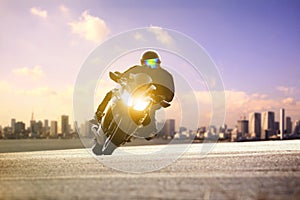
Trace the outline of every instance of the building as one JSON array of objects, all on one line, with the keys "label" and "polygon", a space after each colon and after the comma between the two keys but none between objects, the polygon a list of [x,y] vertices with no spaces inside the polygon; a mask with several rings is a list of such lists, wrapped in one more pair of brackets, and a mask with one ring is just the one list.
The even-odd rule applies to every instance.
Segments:
[{"label": "building", "polygon": [[295,126],[294,133],[292,133],[296,135],[300,134],[300,120],[296,120],[298,121],[295,121]]},{"label": "building", "polygon": [[43,135],[44,137],[48,137],[50,133],[49,121],[46,119],[44,120]]},{"label": "building", "polygon": [[204,135],[206,131],[206,127],[202,126],[204,127],[201,127],[197,129],[196,138],[200,139],[204,139]]},{"label": "building", "polygon": [[89,121],[85,121],[85,122],[81,124],[79,132],[79,135],[82,137],[93,137],[94,134],[93,133],[91,127],[92,129],[92,125]]},{"label": "building", "polygon": [[249,132],[250,134],[257,138],[261,138],[261,115],[260,113],[256,113],[254,112],[249,114],[249,128],[248,126]]},{"label": "building", "polygon": [[80,127],[79,126],[77,121],[74,121],[74,126],[73,124],[74,128],[74,132],[78,134],[79,132]]},{"label": "building", "polygon": [[58,132],[58,130],[57,121],[51,121],[50,126],[50,137],[56,137]]},{"label": "building", "polygon": [[92,130],[92,124],[88,121],[86,121],[85,124],[85,135],[88,137],[94,137],[94,134]]},{"label": "building", "polygon": [[38,136],[42,136],[41,135],[43,132],[43,125],[42,120],[41,122],[40,120],[36,123]]},{"label": "building", "polygon": [[285,131],[285,111],[282,107],[282,109],[280,109],[280,120],[279,125],[280,127],[279,126],[280,135],[280,139],[283,139]]},{"label": "building", "polygon": [[15,129],[16,119],[12,118],[14,119],[11,119],[11,125],[12,133],[15,133]]},{"label": "building", "polygon": [[208,129],[208,132],[212,135],[217,135],[217,130],[216,126],[212,125],[209,125],[207,131]]},{"label": "building", "polygon": [[164,138],[173,138],[175,134],[175,120],[173,119],[167,119],[165,122],[165,123],[161,131],[161,134],[160,135]]},{"label": "building", "polygon": [[15,125],[15,132],[17,133],[21,133],[25,131],[25,123],[21,122],[16,122]]},{"label": "building", "polygon": [[274,112],[268,111],[266,111],[261,113],[261,140],[268,139],[268,137],[274,135],[275,133],[274,128],[275,116]]},{"label": "building", "polygon": [[12,133],[11,127],[7,126],[3,128],[3,132],[4,138],[13,139],[14,139],[14,137]]},{"label": "building", "polygon": [[31,120],[30,123],[30,127],[31,135],[30,133],[31,137],[36,137],[40,136],[41,132],[42,134],[43,125],[41,121],[36,122],[35,120]]},{"label": "building", "polygon": [[237,141],[238,137],[238,133],[237,128],[234,128],[231,133],[230,141],[233,142]]},{"label": "building", "polygon": [[276,121],[274,123],[274,130],[276,135],[280,135],[280,122]]},{"label": "building", "polygon": [[221,133],[225,133],[227,130],[227,125],[225,124],[219,127],[219,135]]},{"label": "building", "polygon": [[179,127],[179,133],[186,132],[187,130],[187,128],[185,127]]},{"label": "building", "polygon": [[69,116],[65,115],[62,115],[61,118],[61,133],[64,135],[68,135],[70,130],[69,129]]},{"label": "building", "polygon": [[36,128],[37,130],[36,124],[35,126],[36,123],[34,119],[34,114],[33,112],[31,117],[30,124],[30,129],[31,133],[35,133],[37,132]]},{"label": "building", "polygon": [[25,123],[21,122],[16,122],[15,125],[15,131],[14,131],[16,138],[25,138],[28,136],[26,135],[25,134]]},{"label": "building", "polygon": [[78,131],[79,135],[82,137],[87,137],[88,136],[86,130],[86,123],[82,123],[80,126],[79,130]]},{"label": "building", "polygon": [[292,132],[292,124],[291,117],[288,117],[287,115],[286,120],[286,132],[287,134],[291,134]]},{"label": "building", "polygon": [[241,133],[242,137],[246,137],[247,133],[249,133],[249,128],[248,130],[249,125],[249,121],[244,119],[245,120],[238,120],[237,125],[237,129],[238,133]]}]

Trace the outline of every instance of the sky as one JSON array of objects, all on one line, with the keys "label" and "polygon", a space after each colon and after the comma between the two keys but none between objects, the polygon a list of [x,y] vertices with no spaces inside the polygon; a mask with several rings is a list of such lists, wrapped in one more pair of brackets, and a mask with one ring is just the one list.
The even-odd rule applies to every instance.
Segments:
[{"label": "sky", "polygon": [[[190,37],[204,48],[216,65],[222,78],[226,96],[226,116],[225,123],[233,127],[240,117],[254,111],[261,112],[267,110],[274,111],[276,115],[275,119],[279,121],[279,109],[283,107],[286,111],[286,115],[291,116],[293,121],[300,119],[300,61],[299,57],[300,47],[300,2],[296,0],[263,1],[237,0],[187,1],[169,0],[161,1],[157,0],[147,1],[130,0],[126,1],[117,0],[105,1],[23,1],[0,0],[0,96],[1,102],[0,125],[5,126],[10,124],[11,118],[15,118],[19,121],[23,121],[28,125],[32,111],[36,120],[58,120],[62,114],[72,115],[73,109],[72,97],[75,82],[83,62],[96,47],[113,36],[132,29],[154,26],[178,31]],[[207,96],[200,90],[195,93],[200,102],[207,103]],[[112,86],[108,83],[103,91],[108,90]]]}]

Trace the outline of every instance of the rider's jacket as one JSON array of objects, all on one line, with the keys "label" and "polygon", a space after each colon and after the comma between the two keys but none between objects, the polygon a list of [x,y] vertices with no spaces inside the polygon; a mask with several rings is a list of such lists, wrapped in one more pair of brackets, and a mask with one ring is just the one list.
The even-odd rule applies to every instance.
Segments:
[{"label": "rider's jacket", "polygon": [[123,73],[122,72],[121,77],[123,77],[127,79],[131,76],[129,75],[132,74],[144,73],[148,75],[152,78],[152,83],[156,86],[156,90],[152,93],[156,96],[163,96],[165,101],[170,102],[171,102],[174,97],[174,83],[172,75],[167,71],[164,69],[160,67],[156,68],[153,69],[148,67],[139,65],[135,65],[127,70]]}]

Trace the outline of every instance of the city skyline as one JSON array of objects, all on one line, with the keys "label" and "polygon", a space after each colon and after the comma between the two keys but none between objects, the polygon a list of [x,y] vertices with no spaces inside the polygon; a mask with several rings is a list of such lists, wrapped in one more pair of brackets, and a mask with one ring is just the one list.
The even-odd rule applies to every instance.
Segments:
[{"label": "city skyline", "polygon": [[[73,121],[69,122],[69,115],[63,114],[58,117],[55,119],[50,120],[46,118],[47,119],[39,119],[33,118],[34,113],[31,114],[32,118],[27,122],[21,119],[13,118],[10,119],[10,124],[4,125],[6,124],[0,124],[1,129],[8,127],[12,128],[12,133],[14,130],[14,125],[16,125],[18,123],[23,123],[25,128],[31,128],[33,122],[34,123],[40,123],[40,122],[46,127],[51,127],[52,122],[56,122],[57,129],[60,130],[61,133],[69,131],[72,127]],[[57,122],[61,122],[58,124],[60,125],[59,127]],[[74,126],[73,124],[73,128],[75,128]],[[68,125],[70,126],[67,126]]]},{"label": "city skyline", "polygon": [[[236,123],[232,126],[228,126],[225,122],[222,126],[216,128],[221,128],[225,125],[229,129],[237,128],[239,130],[246,130],[243,127],[247,127],[246,129],[248,131],[240,131],[242,132],[259,135],[265,130],[271,129],[275,130],[275,123],[279,123],[277,128],[282,134],[282,130],[286,130],[291,133],[293,126],[293,122],[296,126],[300,121],[300,118],[292,119],[290,116],[286,115],[286,112],[285,108],[280,108],[279,113],[279,117],[276,116],[275,111],[266,111],[260,112],[256,111],[248,113],[248,120],[245,114],[236,119]],[[47,127],[50,121],[50,127],[52,122],[56,122],[61,121],[60,126],[56,125],[58,130],[59,127],[61,133],[67,132],[72,129],[72,123],[75,130],[75,123],[79,128],[87,123],[90,123],[88,119],[84,121],[80,124],[76,121],[69,122],[70,116],[65,114],[63,114],[58,117],[58,120],[54,120],[44,119],[44,123]],[[30,125],[26,127],[26,122],[12,118],[10,120],[10,125],[4,125],[0,124],[1,128],[9,127],[14,128],[14,125],[19,122],[24,123],[25,128],[30,128],[32,122],[36,123],[38,122],[42,122],[41,118],[40,120],[35,120],[33,112],[31,115],[31,119],[28,124]],[[181,127],[190,130],[195,130],[199,128],[204,126],[205,127],[216,126],[213,124],[199,124],[199,126],[194,129],[190,127],[186,127],[180,124],[174,125],[178,122],[174,119],[168,118],[164,121],[170,123],[170,119],[172,121],[174,128],[177,127],[174,131],[180,131]],[[163,123],[165,122],[158,121],[158,123]]]},{"label": "city skyline", "polygon": [[[79,3],[66,1],[56,2],[48,1],[44,2],[28,1],[24,3],[2,0],[0,10],[4,17],[0,18],[1,25],[6,29],[0,33],[1,44],[0,53],[0,95],[2,107],[0,114],[0,124],[7,125],[13,117],[26,121],[30,121],[30,114],[33,110],[39,118],[49,118],[54,119],[62,112],[72,117],[72,102],[73,86],[82,63],[92,50],[102,42],[117,34],[134,28],[154,26],[173,29],[189,36],[204,47],[216,64],[224,83],[226,99],[226,124],[233,125],[238,117],[254,111],[262,112],[266,110],[275,110],[275,116],[279,116],[279,109],[283,107],[292,119],[300,119],[300,81],[298,77],[300,66],[298,55],[300,51],[299,42],[300,31],[298,22],[300,5],[299,1],[290,0],[282,2],[271,1],[267,2],[257,1],[247,1],[243,2],[232,0],[227,2],[219,1],[194,1],[187,3],[179,1],[151,1],[156,5],[156,9],[150,11],[147,2],[132,1],[133,7],[121,1],[87,1]],[[196,90],[195,95],[204,108],[209,107],[209,95],[206,91]],[[178,66],[170,61],[161,64],[173,66],[180,71],[187,70],[182,66]],[[105,93],[111,89],[111,82],[102,84],[102,89]],[[167,39],[163,32],[159,32],[159,39]],[[208,111],[204,121],[209,121],[210,114]],[[130,62],[138,63],[139,58]],[[125,68],[130,66],[119,66]]]}]

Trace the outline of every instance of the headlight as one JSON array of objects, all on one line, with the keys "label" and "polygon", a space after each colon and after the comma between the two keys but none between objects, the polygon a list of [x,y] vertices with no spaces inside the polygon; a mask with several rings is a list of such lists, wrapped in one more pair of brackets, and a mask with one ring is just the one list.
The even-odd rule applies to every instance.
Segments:
[{"label": "headlight", "polygon": [[146,109],[150,104],[152,100],[151,99],[149,96],[145,95],[145,91],[144,91],[141,93],[135,93],[132,95],[126,91],[124,91],[121,96],[122,100],[126,103],[126,105],[130,107],[134,110],[138,111],[142,111]]},{"label": "headlight", "polygon": [[134,98],[132,106],[133,109],[138,111],[142,111],[146,109],[149,105],[150,104],[150,100],[147,98]]}]

